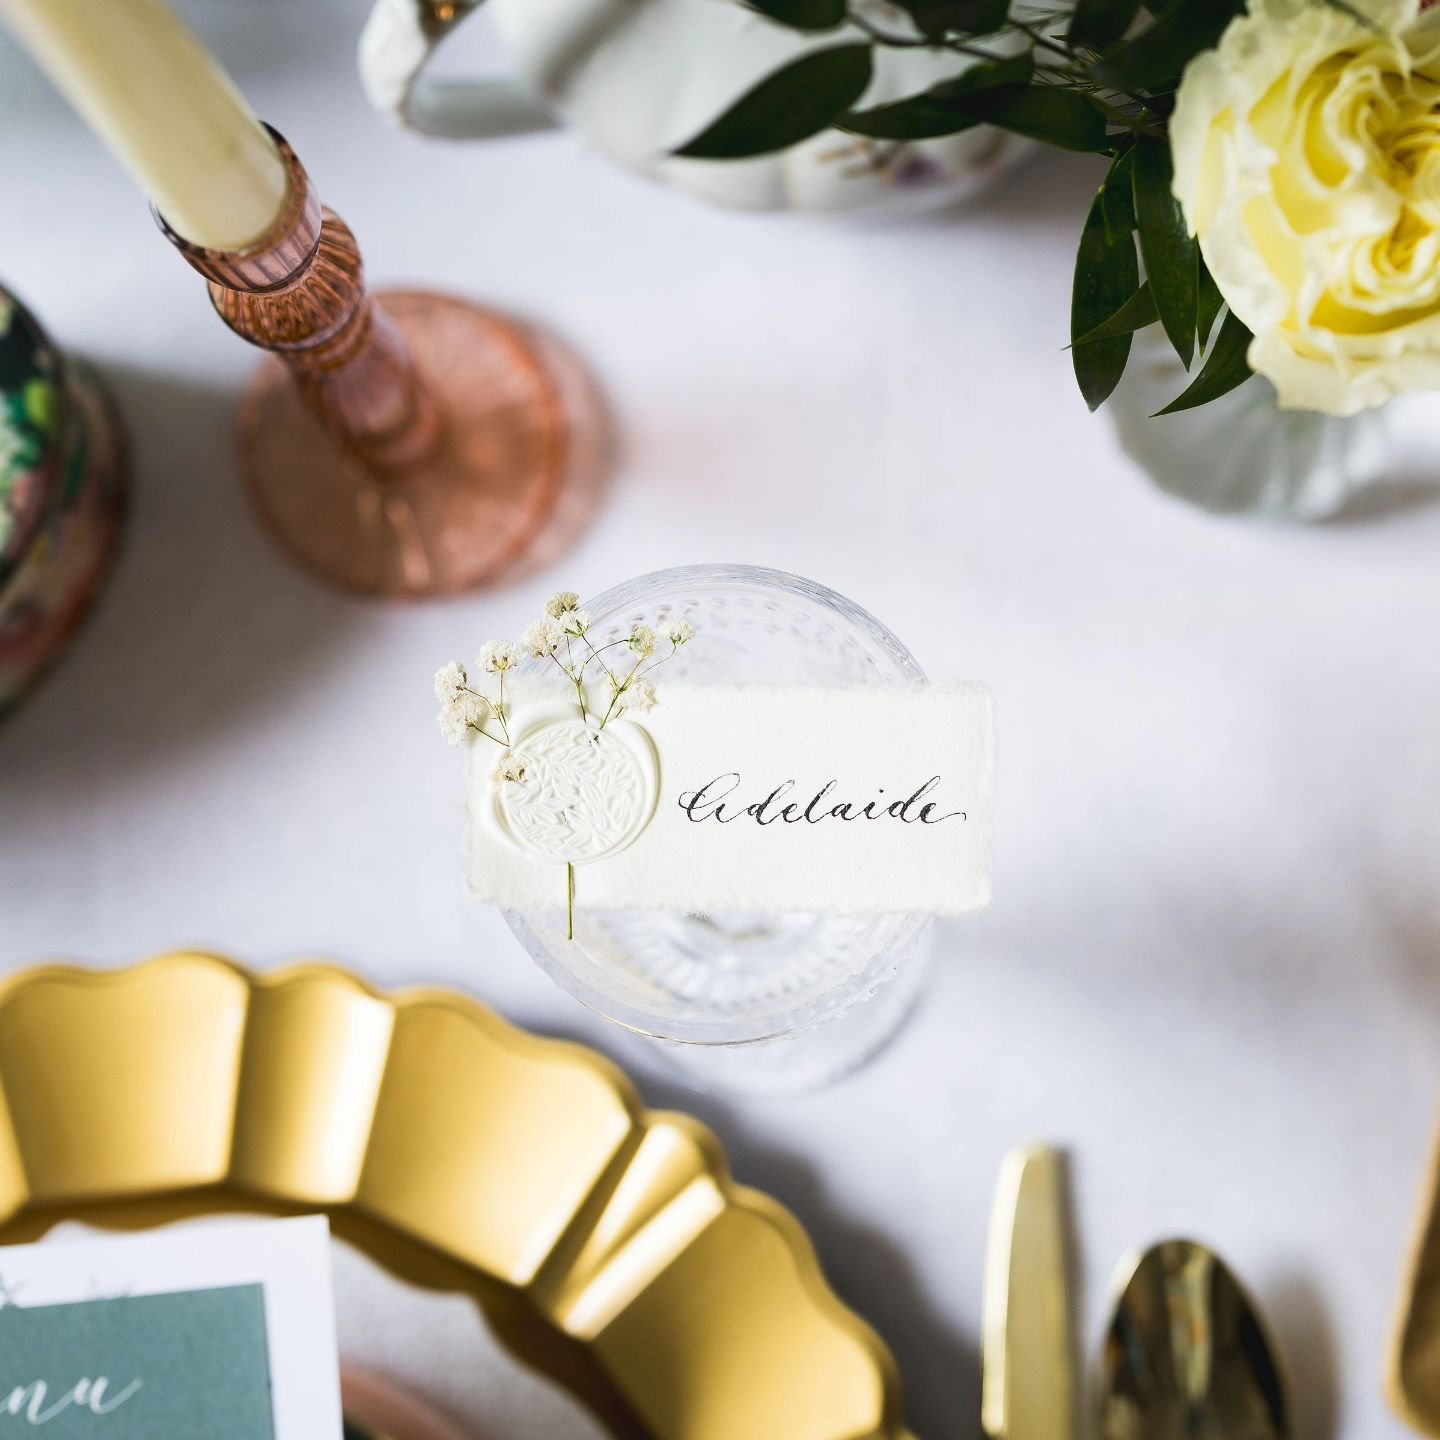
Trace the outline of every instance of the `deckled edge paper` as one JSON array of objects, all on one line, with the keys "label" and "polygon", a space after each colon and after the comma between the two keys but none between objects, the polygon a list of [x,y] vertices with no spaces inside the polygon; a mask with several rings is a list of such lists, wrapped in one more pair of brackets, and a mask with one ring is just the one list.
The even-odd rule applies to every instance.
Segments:
[{"label": "deckled edge paper", "polygon": [[[624,850],[576,867],[576,908],[674,910],[687,912],[962,913],[986,905],[990,892],[994,736],[990,693],[978,684],[959,684],[908,689],[661,688],[659,705],[636,719],[658,755],[658,794],[652,819]],[[500,749],[481,738],[470,743],[467,773],[466,872],[470,896],[511,910],[550,909],[565,905],[565,865],[526,854],[497,822],[493,770]],[[529,717],[554,708],[556,691],[543,685],[511,696],[511,733],[523,755]]]}]

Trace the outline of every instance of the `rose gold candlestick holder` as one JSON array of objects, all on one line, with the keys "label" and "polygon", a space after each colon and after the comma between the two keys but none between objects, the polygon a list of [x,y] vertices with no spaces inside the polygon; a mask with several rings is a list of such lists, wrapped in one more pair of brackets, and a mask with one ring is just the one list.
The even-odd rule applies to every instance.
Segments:
[{"label": "rose gold candlestick holder", "polygon": [[239,443],[244,480],[266,525],[300,563],[334,584],[371,595],[419,597],[465,591],[548,557],[588,518],[599,485],[592,396],[565,354],[517,323],[460,298],[412,290],[369,295],[355,238],[342,220],[320,204],[303,166],[281,136],[274,135],[291,174],[288,204],[270,232],[242,252],[219,252],[195,247],[156,216],[167,237],[208,281],[214,308],[233,331],[274,354],[255,376],[239,414]]}]

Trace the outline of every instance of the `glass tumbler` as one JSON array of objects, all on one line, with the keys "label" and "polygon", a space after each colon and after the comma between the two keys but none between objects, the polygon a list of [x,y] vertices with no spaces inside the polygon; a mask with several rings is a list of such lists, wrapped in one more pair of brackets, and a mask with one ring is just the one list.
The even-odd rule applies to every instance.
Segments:
[{"label": "glass tumbler", "polygon": [[[563,989],[603,1016],[629,1030],[662,1042],[662,1054],[704,1088],[757,1093],[789,1093],[824,1085],[856,1067],[889,1040],[907,1014],[923,976],[920,949],[930,918],[922,914],[706,913],[601,910],[577,905],[573,940],[567,940],[565,907],[505,914],[506,921],[532,957]],[[923,686],[926,676],[901,640],[860,607],[822,585],[788,573],[738,565],[701,565],[654,572],[585,601],[596,645],[625,637],[637,625],[683,618],[697,633],[656,675],[661,697],[677,686],[781,685],[826,688]],[[543,662],[530,660],[519,674],[544,675]]]}]

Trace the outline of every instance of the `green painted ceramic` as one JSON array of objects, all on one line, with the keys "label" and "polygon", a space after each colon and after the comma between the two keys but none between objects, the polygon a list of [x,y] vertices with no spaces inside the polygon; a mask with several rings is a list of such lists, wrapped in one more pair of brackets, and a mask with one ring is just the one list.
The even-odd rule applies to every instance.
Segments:
[{"label": "green painted ceramic", "polygon": [[59,498],[63,430],[62,401],[64,395],[61,356],[29,311],[0,287],[0,593],[18,567]]},{"label": "green painted ceramic", "polygon": [[0,286],[0,715],[4,714],[54,662],[89,609],[108,570],[124,509],[126,458],[120,425],[103,389],[88,370],[65,359],[27,308]]}]

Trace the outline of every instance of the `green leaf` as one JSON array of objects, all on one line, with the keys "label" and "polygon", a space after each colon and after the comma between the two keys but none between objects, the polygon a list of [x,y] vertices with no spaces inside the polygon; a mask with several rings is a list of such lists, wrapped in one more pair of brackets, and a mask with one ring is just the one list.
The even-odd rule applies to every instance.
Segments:
[{"label": "green leaf", "polygon": [[1106,119],[1082,93],[1052,85],[1018,85],[986,90],[957,102],[966,112],[990,124],[1059,148],[1090,153],[1101,153],[1107,148]]},{"label": "green leaf", "polygon": [[1001,87],[1028,84],[1034,73],[1034,56],[1032,51],[1027,50],[1008,57],[975,63],[956,76],[933,87],[937,94],[951,98],[955,98]]},{"label": "green leaf", "polygon": [[1106,400],[1120,380],[1129,356],[1132,338],[1127,334],[1090,342],[1088,334],[1109,319],[1132,297],[1140,283],[1134,240],[1128,232],[1113,237],[1105,224],[1102,193],[1097,193],[1082,232],[1077,253],[1072,293],[1071,335],[1073,344],[1072,363],[1081,392],[1092,412]]},{"label": "green leaf", "polygon": [[829,47],[802,56],[759,83],[702,132],[673,153],[684,157],[715,159],[745,158],[788,148],[828,127],[855,104],[870,83],[872,72],[871,46],[866,42]]},{"label": "green leaf", "polygon": [[1098,79],[1126,91],[1159,92],[1175,86],[1188,62],[1201,51],[1213,48],[1232,19],[1245,10],[1245,0],[1176,0],[1142,31],[1109,50],[1094,67]]},{"label": "green leaf", "polygon": [[957,102],[966,95],[1008,84],[1023,84],[1033,72],[1033,57],[1028,51],[1003,60],[976,64],[957,77],[941,82],[922,93],[899,101],[848,114],[837,124],[847,132],[884,140],[910,140],[955,134],[981,123],[979,118],[957,107]]},{"label": "green leaf", "polygon": [[1155,414],[1162,416],[1194,408],[1214,400],[1236,388],[1250,377],[1251,371],[1246,357],[1252,334],[1233,314],[1227,314],[1203,367],[1187,389],[1175,401]]},{"label": "green leaf", "polygon": [[1196,240],[1190,235],[1181,208],[1171,192],[1172,164],[1168,139],[1142,136],[1134,147],[1134,200],[1139,241],[1148,279],[1162,325],[1187,370],[1193,358],[1198,314],[1198,250]]},{"label": "green leaf", "polygon": [[989,34],[1003,27],[1008,18],[1009,0],[899,0],[900,7],[908,13],[918,29],[927,36],[938,36],[952,31],[974,35]]},{"label": "green leaf", "polygon": [[1207,343],[1215,321],[1224,305],[1223,297],[1202,256],[1197,255],[1198,267],[1197,326],[1198,342],[1202,349]]},{"label": "green leaf", "polygon": [[928,139],[960,133],[981,123],[978,118],[961,113],[951,106],[937,102],[928,95],[919,96],[857,112],[849,112],[836,122],[838,128],[846,132],[874,139],[894,141]]},{"label": "green leaf", "polygon": [[847,12],[846,0],[748,0],[749,6],[775,21],[790,28],[806,31],[819,31],[837,27],[845,20]]},{"label": "green leaf", "polygon": [[1137,16],[1141,0],[1078,0],[1073,13],[1067,37],[1073,47],[1101,50],[1121,39]]},{"label": "green leaf", "polygon": [[1102,186],[1104,219],[1112,237],[1132,231],[1136,228],[1133,188],[1134,151],[1132,146],[1115,160]]},{"label": "green leaf", "polygon": [[1089,344],[1102,340],[1130,334],[1155,322],[1158,318],[1153,298],[1147,282],[1142,284],[1119,309],[1106,320],[1074,341],[1075,346]]}]

